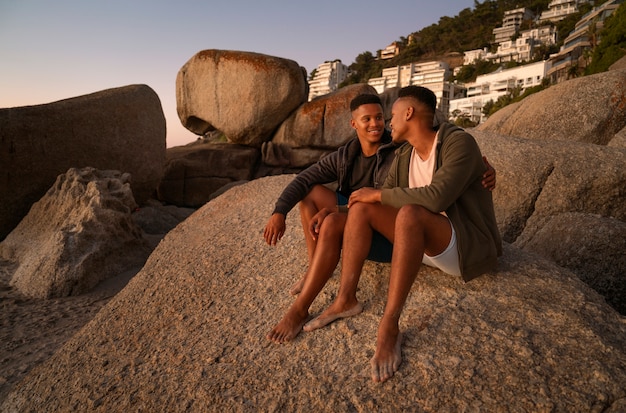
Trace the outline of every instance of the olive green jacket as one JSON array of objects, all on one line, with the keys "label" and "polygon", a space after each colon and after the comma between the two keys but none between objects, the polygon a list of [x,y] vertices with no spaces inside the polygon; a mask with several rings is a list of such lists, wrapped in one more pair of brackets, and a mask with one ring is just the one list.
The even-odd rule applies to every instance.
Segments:
[{"label": "olive green jacket", "polygon": [[462,129],[448,123],[443,123],[437,136],[436,161],[431,184],[420,188],[409,188],[408,175],[412,146],[407,143],[398,148],[382,191],[382,204],[389,205],[399,208],[407,204],[418,204],[435,213],[445,212],[456,231],[461,272],[463,279],[468,281],[486,272],[494,270],[497,265],[497,257],[502,254],[502,244],[495,217],[493,202],[491,192],[483,187],[481,181],[486,168],[478,145],[473,137]]}]

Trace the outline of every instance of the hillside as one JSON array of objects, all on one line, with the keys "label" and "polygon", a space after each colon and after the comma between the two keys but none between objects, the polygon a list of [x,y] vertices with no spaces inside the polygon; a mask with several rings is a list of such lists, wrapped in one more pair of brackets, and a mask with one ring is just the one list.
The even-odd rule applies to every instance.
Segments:
[{"label": "hillside", "polygon": [[[477,1],[472,9],[468,8],[461,10],[458,15],[451,17],[445,16],[440,18],[438,22],[397,40],[403,47],[399,55],[391,59],[385,60],[377,60],[377,56],[368,51],[358,55],[353,63],[349,65],[351,75],[343,82],[342,86],[350,84],[365,82],[371,78],[380,76],[383,68],[396,66],[412,62],[439,60],[445,61],[453,68],[462,64],[462,52],[482,48],[493,48],[493,29],[502,25],[502,21],[505,11],[523,7],[529,8],[537,15],[546,10],[550,0],[486,0],[481,3]],[[592,6],[587,4],[580,7],[580,12],[569,16],[560,22],[556,23],[560,40],[564,39],[582,15],[588,11]],[[538,59],[545,58],[550,53],[558,51],[560,43],[549,49],[541,50]],[[532,21],[522,23],[522,29],[532,28]],[[487,72],[492,68],[486,68]]]}]

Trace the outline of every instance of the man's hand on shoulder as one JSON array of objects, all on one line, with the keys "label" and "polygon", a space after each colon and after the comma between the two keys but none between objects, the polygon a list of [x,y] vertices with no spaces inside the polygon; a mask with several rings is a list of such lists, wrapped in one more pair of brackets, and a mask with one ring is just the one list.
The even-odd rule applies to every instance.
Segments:
[{"label": "man's hand on shoulder", "polygon": [[490,191],[494,190],[496,186],[496,172],[494,168],[490,164],[487,160],[486,156],[483,156],[483,161],[488,170],[483,174],[482,186],[486,189]]},{"label": "man's hand on shoulder", "polygon": [[265,228],[263,236],[267,244],[273,246],[281,239],[285,232],[286,227],[285,220],[285,216],[281,213],[274,213],[270,218]]}]

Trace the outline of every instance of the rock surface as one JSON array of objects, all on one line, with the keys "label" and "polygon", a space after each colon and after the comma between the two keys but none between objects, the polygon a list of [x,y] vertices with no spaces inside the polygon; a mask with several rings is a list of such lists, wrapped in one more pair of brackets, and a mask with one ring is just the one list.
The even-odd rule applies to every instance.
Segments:
[{"label": "rock surface", "polygon": [[[538,141],[530,139],[514,138],[477,130],[469,130],[475,137],[483,152],[497,171],[497,187],[493,194],[496,217],[503,240],[523,249],[535,252],[568,268],[591,285],[622,312],[626,301],[626,270],[623,239],[619,239],[626,216],[626,150],[592,144],[571,142],[565,145],[558,141]],[[547,231],[546,226],[551,222],[560,224],[551,227],[555,231]],[[597,223],[582,224],[590,219]],[[614,232],[607,229],[615,225]],[[580,254],[578,259],[571,258]],[[551,248],[544,248],[549,243]]]},{"label": "rock surface", "polygon": [[534,252],[553,261],[564,268],[568,268],[587,284],[606,298],[607,302],[621,314],[626,315],[626,222],[589,213],[565,212],[544,218],[541,224],[533,235],[520,238],[514,245],[528,251]]},{"label": "rock surface", "polygon": [[135,200],[139,205],[152,196],[162,176],[165,157],[166,137],[165,119],[159,98],[151,88],[145,85],[130,85],[42,105],[0,109],[0,241],[27,215],[32,204],[39,200],[54,183],[58,175],[65,173],[69,168],[92,167],[104,170],[118,170],[132,174],[132,188]]},{"label": "rock surface", "polygon": [[183,126],[199,136],[216,129],[224,133],[230,142],[258,147],[264,142],[270,139],[272,134],[284,119],[301,104],[306,101],[308,90],[305,70],[294,61],[252,52],[210,49],[198,52],[179,70],[176,80],[176,98],[178,114]]},{"label": "rock surface", "polygon": [[210,199],[212,194],[224,186],[233,182],[252,179],[260,162],[261,155],[259,149],[248,146],[224,143],[204,143],[200,142],[168,149],[164,175],[158,187],[157,196],[159,200],[175,205],[196,208],[201,206]]},{"label": "rock surface", "polygon": [[[404,333],[403,362],[395,378],[380,385],[370,381],[368,362],[374,351],[376,329],[384,304],[389,265],[366,263],[358,294],[365,307],[364,313],[311,333],[302,333],[291,344],[273,345],[264,337],[293,299],[287,289],[305,268],[306,252],[296,213],[289,213],[287,233],[277,248],[267,247],[262,240],[261,231],[279,193],[293,176],[262,178],[234,188],[204,206],[164,237],[139,274],[57,353],[18,383],[0,406],[1,411],[29,411],[44,408],[49,411],[205,411],[500,411],[504,406],[511,411],[591,411],[620,412],[626,405],[626,320],[606,304],[602,298],[572,274],[541,258],[507,245],[496,274],[484,275],[469,283],[423,266],[400,322]],[[339,284],[335,276],[311,308],[314,315],[330,303]]]},{"label": "rock surface", "polygon": [[521,101],[505,107],[494,114],[485,122],[476,128],[480,130],[490,131],[505,135],[522,137],[531,139],[568,141],[594,143],[600,145],[607,145],[626,124],[626,70],[612,70],[606,72],[574,79],[554,85],[547,89],[529,96]]},{"label": "rock surface", "polygon": [[130,188],[130,176],[116,171],[100,171],[93,168],[72,169],[64,175],[60,175],[54,185],[41,200],[35,203],[28,214],[0,245],[0,258],[15,263],[17,267],[10,283],[27,297],[46,298],[61,297],[80,294],[88,291],[100,282],[130,269],[142,266],[150,252],[149,245],[143,237],[141,229],[132,220],[131,213],[137,207]]}]

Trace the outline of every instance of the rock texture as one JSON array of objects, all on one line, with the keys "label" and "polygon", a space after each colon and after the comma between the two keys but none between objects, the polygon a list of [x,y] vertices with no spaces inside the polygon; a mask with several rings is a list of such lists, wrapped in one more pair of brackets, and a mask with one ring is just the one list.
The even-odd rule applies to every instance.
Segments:
[{"label": "rock texture", "polygon": [[178,115],[183,125],[191,131],[199,135],[215,130],[222,131],[230,142],[260,147],[263,142],[269,140],[274,131],[291,112],[307,100],[308,88],[305,70],[292,60],[249,52],[210,49],[198,52],[179,70],[176,80],[176,98]]},{"label": "rock texture", "polygon": [[500,134],[542,140],[555,140],[594,143],[600,145],[607,145],[626,124],[626,70],[612,70],[607,72],[574,79],[554,85],[547,89],[529,96],[520,102],[507,106],[494,114],[485,122],[476,128],[480,130],[496,132]]},{"label": "rock texture", "polygon": [[532,236],[524,236],[517,241],[515,245],[527,251],[535,252],[576,273],[578,277],[606,298],[607,302],[621,314],[626,315],[626,222],[589,213],[566,212],[544,218],[541,225]]},{"label": "rock texture", "polygon": [[50,298],[81,294],[88,291],[101,281],[135,267],[141,267],[150,253],[149,245],[143,237],[141,229],[132,221],[131,213],[137,207],[130,188],[130,176],[116,171],[100,171],[93,168],[71,169],[65,175],[60,175],[54,185],[41,200],[35,203],[28,214],[0,245],[0,258],[16,263],[17,267],[10,283],[27,297]]},{"label": "rock texture", "polygon": [[212,194],[224,186],[233,182],[252,179],[255,175],[261,156],[259,149],[248,146],[224,143],[205,143],[201,142],[168,149],[165,167],[164,176],[158,187],[157,196],[159,200],[179,206],[198,208],[211,199]]},{"label": "rock texture", "polygon": [[141,204],[153,194],[162,176],[166,142],[165,120],[159,98],[153,90],[145,85],[131,85],[47,104],[34,106],[0,109],[0,241],[12,230],[28,212],[32,204],[39,200],[53,184],[58,176],[73,167],[92,167],[104,170],[118,170],[132,174],[132,189],[136,201]]},{"label": "rock texture", "polygon": [[541,141],[509,137],[477,130],[471,130],[483,152],[497,171],[497,187],[493,195],[497,222],[504,241],[554,260],[587,281],[622,312],[626,301],[626,265],[621,228],[626,220],[626,150],[592,144],[570,142],[566,145],[558,141]]},{"label": "rock texture", "polygon": [[[263,160],[266,164],[281,166],[306,167],[320,159],[319,149],[328,151],[336,149],[355,136],[354,130],[350,124],[351,115],[350,108],[350,101],[359,94],[378,94],[373,87],[366,84],[355,84],[340,89],[335,92],[319,97],[302,105],[281,124],[273,138],[263,146]],[[310,156],[303,156],[300,152],[306,152],[312,150]]]},{"label": "rock texture", "polygon": [[[86,326],[52,357],[16,385],[0,407],[2,411],[294,411],[586,411],[620,412],[626,405],[626,322],[596,293],[570,273],[544,259],[507,245],[498,272],[467,283],[424,266],[413,288],[400,323],[404,333],[403,362],[396,377],[381,385],[370,382],[368,362],[374,351],[376,327],[383,308],[389,265],[367,263],[358,293],[366,308],[362,314],[313,333],[303,333],[287,345],[273,345],[264,337],[293,299],[287,290],[304,269],[306,254],[297,214],[289,213],[287,233],[277,248],[264,245],[261,232],[276,197],[293,175],[259,179],[232,189],[204,206],[166,236],[137,276]],[[330,303],[339,284],[335,276],[314,304],[311,312],[316,313]]]}]

